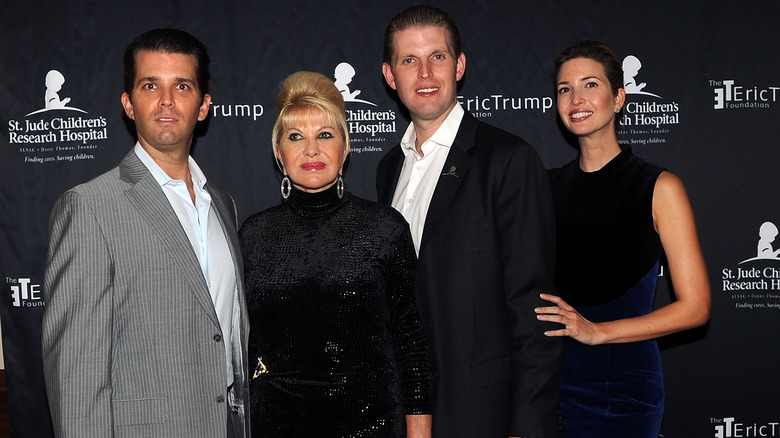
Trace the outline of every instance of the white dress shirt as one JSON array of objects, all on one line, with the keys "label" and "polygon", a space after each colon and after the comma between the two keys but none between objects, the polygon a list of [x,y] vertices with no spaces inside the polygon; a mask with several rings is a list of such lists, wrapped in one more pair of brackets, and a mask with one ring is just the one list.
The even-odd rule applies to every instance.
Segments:
[{"label": "white dress shirt", "polygon": [[211,205],[211,196],[205,188],[207,179],[192,157],[187,159],[195,193],[195,205],[184,180],[175,180],[168,176],[140,145],[136,143],[134,151],[160,185],[179,220],[199,261],[202,272],[207,284],[221,328],[227,363],[227,387],[233,384],[232,347],[232,326],[234,309],[237,297],[237,282],[234,262],[225,235],[215,211]]},{"label": "white dress shirt", "polygon": [[410,225],[411,232],[415,249],[418,255],[428,209],[439,178],[443,171],[443,167],[459,128],[464,112],[460,104],[456,104],[441,125],[428,140],[421,145],[422,157],[415,148],[416,136],[413,123],[409,125],[400,143],[405,158],[393,197],[392,206],[402,214]]}]

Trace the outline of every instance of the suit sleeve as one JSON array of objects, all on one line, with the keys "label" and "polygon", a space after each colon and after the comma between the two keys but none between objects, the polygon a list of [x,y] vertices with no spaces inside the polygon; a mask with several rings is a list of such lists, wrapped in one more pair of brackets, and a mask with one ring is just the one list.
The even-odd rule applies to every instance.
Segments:
[{"label": "suit sleeve", "polygon": [[535,307],[545,305],[538,295],[543,292],[554,293],[555,223],[551,192],[545,170],[536,152],[528,146],[516,149],[507,162],[496,198],[496,220],[500,238],[506,301],[510,316],[512,336],[512,362],[513,402],[510,436],[541,437],[558,436],[560,359],[562,347],[561,338],[549,338],[543,332],[555,328],[552,324],[538,321],[534,312]]},{"label": "suit sleeve", "polygon": [[110,367],[111,362],[113,267],[112,257],[100,226],[89,204],[75,192],[68,192],[62,196],[53,209],[49,229],[50,239],[44,281],[46,308],[43,318],[42,335],[44,377],[55,434],[59,437],[113,436],[112,423]]}]

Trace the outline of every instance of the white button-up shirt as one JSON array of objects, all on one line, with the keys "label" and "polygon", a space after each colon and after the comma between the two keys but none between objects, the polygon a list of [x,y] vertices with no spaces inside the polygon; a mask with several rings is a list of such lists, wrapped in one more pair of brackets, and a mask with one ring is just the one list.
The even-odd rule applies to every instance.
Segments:
[{"label": "white button-up shirt", "polygon": [[200,264],[201,270],[209,290],[221,328],[227,363],[227,387],[233,384],[232,349],[232,319],[237,296],[237,282],[234,262],[223,230],[216,212],[211,205],[211,196],[205,188],[207,179],[192,157],[187,159],[195,193],[194,205],[185,181],[171,179],[137,142],[134,151],[161,187],[187,236]]},{"label": "white button-up shirt", "polygon": [[409,125],[401,141],[401,147],[405,157],[392,202],[392,206],[401,213],[409,223],[416,252],[419,256],[420,246],[427,213],[432,197],[450,149],[454,141],[464,114],[461,104],[456,104],[441,125],[430,138],[421,145],[422,157],[415,148],[416,136],[413,123]]}]

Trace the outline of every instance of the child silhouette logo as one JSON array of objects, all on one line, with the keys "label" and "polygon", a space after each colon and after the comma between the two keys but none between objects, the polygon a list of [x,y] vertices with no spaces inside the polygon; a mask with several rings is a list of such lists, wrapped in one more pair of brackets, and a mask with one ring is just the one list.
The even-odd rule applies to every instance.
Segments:
[{"label": "child silhouette logo", "polygon": [[767,259],[779,259],[780,249],[774,250],[771,242],[774,242],[778,234],[778,228],[771,222],[765,222],[760,226],[759,233],[759,241],[757,247],[757,258]]},{"label": "child silhouette logo", "polygon": [[58,70],[52,70],[47,73],[45,81],[46,86],[45,99],[45,108],[49,109],[56,108],[65,108],[70,99],[69,97],[60,100],[58,93],[61,89],[65,81],[64,77]]},{"label": "child silhouette logo", "polygon": [[373,106],[377,106],[376,104],[368,101],[356,98],[361,92],[361,90],[357,90],[351,91],[348,85],[352,82],[352,80],[356,73],[355,69],[348,62],[342,62],[336,66],[334,73],[335,82],[334,83],[342,95],[345,102],[354,102],[372,105]]},{"label": "child silhouette logo", "polygon": [[27,114],[27,116],[46,111],[57,109],[62,109],[83,112],[81,113],[86,113],[86,111],[73,107],[66,106],[71,101],[70,97],[60,98],[59,93],[65,82],[65,78],[63,74],[56,70],[50,70],[45,77],[45,99],[44,108]]},{"label": "child silhouette logo", "polygon": [[658,95],[643,91],[646,85],[644,82],[637,84],[636,79],[635,79],[642,65],[639,59],[633,55],[627,55],[623,61],[622,66],[624,73],[624,89],[626,94],[638,94],[652,96],[657,98],[661,98]]},{"label": "child silhouette logo", "polygon": [[780,249],[774,249],[773,245],[772,245],[779,233],[777,226],[773,223],[768,221],[762,224],[759,229],[759,240],[758,240],[756,257],[750,258],[739,263],[740,264],[751,261],[768,259],[775,260],[780,260]]}]

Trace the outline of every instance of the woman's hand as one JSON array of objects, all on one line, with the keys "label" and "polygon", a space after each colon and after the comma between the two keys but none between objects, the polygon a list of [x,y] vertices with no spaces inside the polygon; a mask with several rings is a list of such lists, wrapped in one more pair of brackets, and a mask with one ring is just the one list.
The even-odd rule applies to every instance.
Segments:
[{"label": "woman's hand", "polygon": [[546,336],[568,336],[584,344],[591,345],[595,345],[603,343],[599,329],[599,325],[591,322],[583,317],[571,306],[558,296],[547,294],[539,294],[542,299],[556,304],[556,306],[542,307],[535,308],[538,320],[563,324],[566,328],[544,332]]},{"label": "woman's hand", "polygon": [[432,434],[432,415],[427,415],[424,414],[420,415],[406,415],[407,431],[407,438],[431,438]]}]

